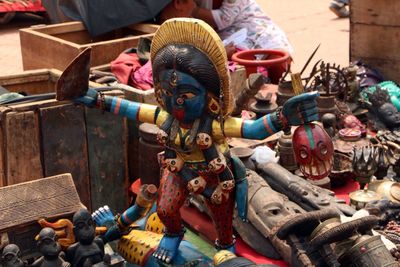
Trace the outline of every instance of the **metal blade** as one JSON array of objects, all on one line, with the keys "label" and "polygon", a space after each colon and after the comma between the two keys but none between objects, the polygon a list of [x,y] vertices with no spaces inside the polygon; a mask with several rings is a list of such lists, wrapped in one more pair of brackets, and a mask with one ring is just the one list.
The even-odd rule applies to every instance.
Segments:
[{"label": "metal blade", "polygon": [[56,99],[60,101],[67,100],[72,100],[84,95],[88,89],[90,66],[91,50],[90,46],[83,51],[68,65],[57,82],[56,89]]},{"label": "metal blade", "polygon": [[303,68],[300,73],[300,77],[301,76],[311,61],[314,56],[318,50],[321,44],[319,44],[310,56],[307,61],[303,67]]}]

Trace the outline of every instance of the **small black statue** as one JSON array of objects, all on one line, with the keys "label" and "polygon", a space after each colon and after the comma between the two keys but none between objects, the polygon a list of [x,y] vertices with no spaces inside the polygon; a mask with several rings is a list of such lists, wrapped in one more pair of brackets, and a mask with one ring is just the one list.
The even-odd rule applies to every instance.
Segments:
[{"label": "small black statue", "polygon": [[373,104],[370,108],[374,109],[378,117],[381,121],[388,129],[393,130],[400,128],[400,112],[398,112],[396,107],[394,106],[390,100],[390,97],[387,91],[384,90],[377,86],[376,91],[369,95],[369,101]]},{"label": "small black statue", "polygon": [[95,264],[103,261],[104,253],[104,245],[102,240],[95,237],[95,225],[90,213],[85,209],[81,209],[74,214],[73,219],[73,229],[75,237],[78,242],[70,246],[67,251],[67,260],[71,263],[72,267],[84,267],[91,266]]},{"label": "small black statue", "polygon": [[61,247],[57,241],[57,237],[55,231],[51,228],[46,227],[41,230],[39,234],[38,244],[37,242],[39,252],[43,255],[43,256],[36,260],[30,267],[69,267],[71,266],[67,261],[66,263],[62,257],[60,257]]},{"label": "small black statue", "polygon": [[5,247],[4,248],[1,256],[1,260],[0,263],[1,263],[3,267],[23,267],[27,266],[27,263],[25,262],[20,258],[21,254],[20,250],[18,246],[14,244],[10,244]]}]

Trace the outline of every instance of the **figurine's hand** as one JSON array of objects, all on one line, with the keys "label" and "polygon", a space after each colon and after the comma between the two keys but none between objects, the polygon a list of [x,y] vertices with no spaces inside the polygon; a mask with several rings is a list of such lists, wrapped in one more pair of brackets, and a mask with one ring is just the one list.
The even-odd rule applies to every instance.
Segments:
[{"label": "figurine's hand", "polygon": [[105,226],[108,228],[116,224],[115,217],[109,207],[107,205],[103,207],[101,207],[98,209],[93,213],[92,212],[92,217],[95,222],[97,226]]},{"label": "figurine's hand", "polygon": [[293,125],[295,126],[314,121],[318,120],[318,110],[316,100],[320,93],[316,92],[305,93],[295,96],[291,98],[283,104],[282,114],[284,118],[281,118],[286,120],[289,125]]},{"label": "figurine's hand", "polygon": [[75,100],[76,103],[80,103],[85,105],[89,107],[94,107],[96,104],[98,97],[98,92],[94,89],[92,89],[90,88],[85,95],[76,99]]}]

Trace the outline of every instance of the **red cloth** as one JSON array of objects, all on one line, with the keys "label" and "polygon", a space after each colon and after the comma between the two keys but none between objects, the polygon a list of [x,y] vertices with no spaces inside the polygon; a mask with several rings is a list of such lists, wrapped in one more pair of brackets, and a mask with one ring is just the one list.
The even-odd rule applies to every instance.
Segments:
[{"label": "red cloth", "polygon": [[153,88],[152,71],[150,62],[148,62],[143,66],[140,64],[139,59],[136,53],[121,53],[115,60],[111,62],[111,71],[117,78],[121,83],[135,87],[144,90],[148,90]]},{"label": "red cloth", "polygon": [[153,88],[153,84],[152,69],[151,61],[149,60],[148,62],[137,70],[133,72],[131,76],[132,80],[132,85],[137,88],[140,88],[144,90],[148,90]]},{"label": "red cloth", "polygon": [[44,7],[42,5],[41,0],[30,0],[23,4],[18,2],[14,3],[0,3],[0,13],[9,12],[42,12],[46,11]]}]

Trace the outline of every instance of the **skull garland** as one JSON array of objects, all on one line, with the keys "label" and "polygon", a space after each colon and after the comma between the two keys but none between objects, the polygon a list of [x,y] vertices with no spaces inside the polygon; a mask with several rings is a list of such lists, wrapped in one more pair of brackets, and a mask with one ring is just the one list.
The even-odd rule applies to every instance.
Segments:
[{"label": "skull garland", "polygon": [[313,180],[319,180],[329,175],[332,168],[333,160],[333,154],[334,150],[332,142],[328,134],[318,125],[314,123],[302,125],[295,130],[293,137],[293,144],[295,156],[301,171],[306,178]]}]

